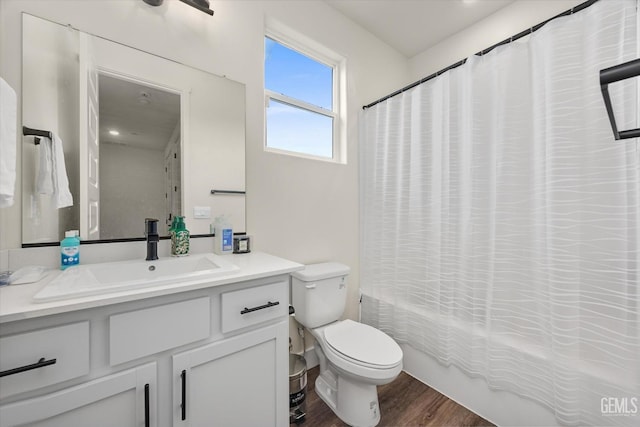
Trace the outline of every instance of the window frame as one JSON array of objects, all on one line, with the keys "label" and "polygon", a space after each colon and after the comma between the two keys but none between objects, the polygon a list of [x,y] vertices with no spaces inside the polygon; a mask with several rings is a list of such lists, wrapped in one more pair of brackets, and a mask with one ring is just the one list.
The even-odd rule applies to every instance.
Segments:
[{"label": "window frame", "polygon": [[[344,101],[342,97],[345,68],[345,60],[335,53],[299,34],[295,34],[282,28],[276,29],[270,27],[265,29],[263,41],[268,38],[281,45],[332,69],[332,110],[317,106],[297,98],[289,96],[267,89],[264,79],[266,72],[266,61],[264,61],[265,67],[263,71],[264,103],[264,151],[323,161],[346,164],[346,151],[343,145],[344,138],[342,134],[346,121],[342,114]],[[268,145],[267,126],[267,111],[271,99],[292,107],[301,109],[305,111],[331,118],[332,122],[332,157],[328,157],[297,151],[288,150]]]}]

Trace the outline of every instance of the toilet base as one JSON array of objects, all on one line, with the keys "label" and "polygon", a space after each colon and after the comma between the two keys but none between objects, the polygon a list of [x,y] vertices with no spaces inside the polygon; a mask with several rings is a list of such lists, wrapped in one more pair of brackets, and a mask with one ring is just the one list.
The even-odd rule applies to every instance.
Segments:
[{"label": "toilet base", "polygon": [[351,426],[358,427],[372,427],[377,425],[380,420],[380,412],[378,402],[377,389],[375,385],[353,381],[347,377],[335,375],[332,371],[327,369],[318,376],[315,383],[315,390],[318,395],[333,411],[340,419]]}]

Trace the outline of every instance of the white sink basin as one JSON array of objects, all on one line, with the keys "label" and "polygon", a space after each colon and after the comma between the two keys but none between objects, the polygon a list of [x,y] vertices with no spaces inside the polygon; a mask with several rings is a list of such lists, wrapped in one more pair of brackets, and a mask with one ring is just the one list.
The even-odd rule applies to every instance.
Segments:
[{"label": "white sink basin", "polygon": [[163,258],[153,261],[136,260],[131,261],[90,264],[70,267],[44,287],[34,297],[34,302],[41,302],[108,293],[193,280],[204,280],[211,279],[240,270],[237,266],[219,256],[211,254],[197,254],[184,257]]}]

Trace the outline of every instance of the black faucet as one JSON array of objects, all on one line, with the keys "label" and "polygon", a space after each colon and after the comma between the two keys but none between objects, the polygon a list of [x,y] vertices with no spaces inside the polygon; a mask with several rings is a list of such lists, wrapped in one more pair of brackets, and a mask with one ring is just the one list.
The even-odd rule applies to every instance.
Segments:
[{"label": "black faucet", "polygon": [[158,219],[146,218],[145,221],[145,233],[147,244],[147,250],[146,261],[158,260],[157,251],[157,247],[159,239],[159,235],[157,229]]}]

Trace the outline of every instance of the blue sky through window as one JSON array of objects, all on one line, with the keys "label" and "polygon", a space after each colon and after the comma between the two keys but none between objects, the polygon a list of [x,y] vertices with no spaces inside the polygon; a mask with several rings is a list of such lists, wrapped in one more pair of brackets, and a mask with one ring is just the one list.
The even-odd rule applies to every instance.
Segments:
[{"label": "blue sky through window", "polygon": [[268,145],[279,149],[329,158],[333,158],[333,146],[332,142],[333,126],[333,118],[315,113],[270,99],[267,110],[267,137]]},{"label": "blue sky through window", "polygon": [[[300,101],[333,112],[333,68],[285,46],[265,36],[265,89],[294,99],[293,103]],[[305,108],[303,104],[296,106],[275,98],[267,96],[268,101],[266,112],[266,146],[274,148],[333,159],[333,117]]]},{"label": "blue sky through window", "polygon": [[328,110],[332,110],[333,68],[318,62],[265,36],[265,88],[295,98]]}]

